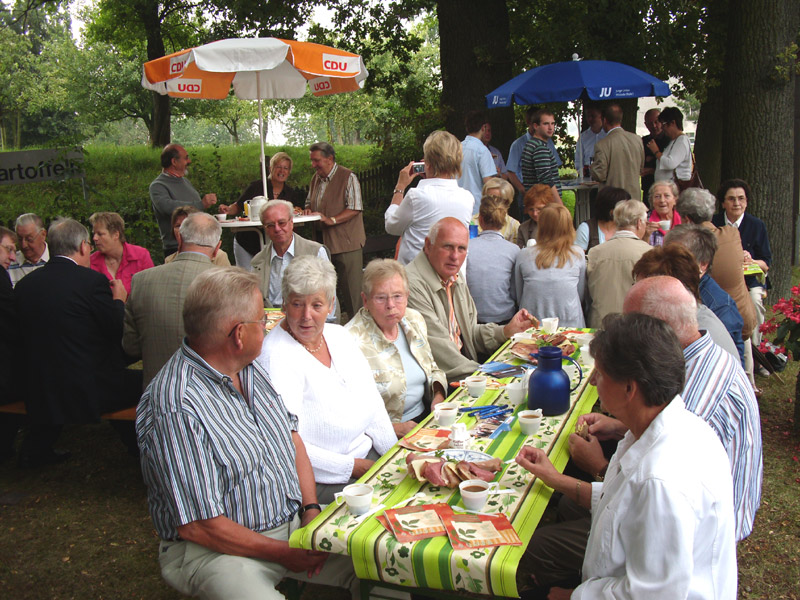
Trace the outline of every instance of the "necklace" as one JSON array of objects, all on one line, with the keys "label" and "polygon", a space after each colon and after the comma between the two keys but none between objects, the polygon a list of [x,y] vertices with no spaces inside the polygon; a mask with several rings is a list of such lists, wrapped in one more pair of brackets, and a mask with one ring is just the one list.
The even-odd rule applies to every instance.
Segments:
[{"label": "necklace", "polygon": [[305,349],[310,353],[314,354],[319,351],[322,347],[325,341],[322,335],[320,341],[316,348],[312,349],[297,338],[293,332],[289,328],[288,330],[291,336]]}]

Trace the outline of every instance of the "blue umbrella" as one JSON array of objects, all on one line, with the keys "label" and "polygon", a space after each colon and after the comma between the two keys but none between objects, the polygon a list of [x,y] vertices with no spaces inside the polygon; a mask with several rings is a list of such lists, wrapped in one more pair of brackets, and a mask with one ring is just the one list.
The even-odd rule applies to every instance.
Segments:
[{"label": "blue umbrella", "polygon": [[522,105],[573,101],[587,97],[592,100],[606,100],[626,98],[659,96],[664,97],[671,95],[668,84],[640,70],[625,64],[610,61],[588,60],[574,60],[545,65],[529,70],[512,79],[486,95],[487,106],[491,108],[512,106],[512,102]]}]

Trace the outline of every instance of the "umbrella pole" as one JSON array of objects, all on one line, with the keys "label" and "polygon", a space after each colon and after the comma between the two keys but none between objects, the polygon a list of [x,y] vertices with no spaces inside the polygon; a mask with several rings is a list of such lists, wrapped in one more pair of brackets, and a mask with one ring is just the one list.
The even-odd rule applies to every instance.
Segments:
[{"label": "umbrella pole", "polygon": [[260,146],[260,160],[263,189],[263,193],[266,198],[268,196],[268,192],[266,170],[265,160],[264,139],[263,126],[262,103],[260,92],[260,72],[256,71],[257,87],[258,113],[258,119]]}]

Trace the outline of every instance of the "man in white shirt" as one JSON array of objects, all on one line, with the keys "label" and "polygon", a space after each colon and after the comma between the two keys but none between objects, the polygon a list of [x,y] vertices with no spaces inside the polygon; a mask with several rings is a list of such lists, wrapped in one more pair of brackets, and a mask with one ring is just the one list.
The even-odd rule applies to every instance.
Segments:
[{"label": "man in white shirt", "polygon": [[281,282],[286,268],[294,257],[304,255],[314,255],[329,261],[330,257],[325,246],[297,235],[293,231],[293,206],[290,202],[282,200],[271,200],[262,208],[260,218],[269,241],[259,253],[255,255],[251,263],[252,270],[259,278],[265,307],[277,308],[282,306]]},{"label": "man in white shirt", "polygon": [[488,122],[485,113],[478,111],[470,111],[465,118],[465,126],[467,134],[462,143],[463,157],[461,167],[461,175],[458,179],[458,185],[472,193],[474,200],[472,215],[478,212],[482,195],[482,186],[488,179],[497,175],[497,169],[490,152],[484,144],[481,136],[483,127]]}]

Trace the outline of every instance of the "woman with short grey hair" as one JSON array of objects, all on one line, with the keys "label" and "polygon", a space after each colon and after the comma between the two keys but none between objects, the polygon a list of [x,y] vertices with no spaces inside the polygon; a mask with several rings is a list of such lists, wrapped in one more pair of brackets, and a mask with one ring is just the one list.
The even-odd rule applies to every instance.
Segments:
[{"label": "woman with short grey hair", "polygon": [[385,405],[397,437],[402,437],[414,428],[446,395],[446,375],[436,364],[428,341],[426,322],[419,312],[407,307],[408,295],[408,282],[404,266],[392,259],[377,259],[370,262],[365,269],[362,284],[362,307],[345,327],[353,337],[369,363],[375,383]]},{"label": "woman with short grey hair", "polygon": [[378,457],[390,449],[397,439],[382,400],[376,388],[369,365],[356,344],[343,327],[325,322],[335,299],[336,273],[330,262],[315,256],[298,256],[286,268],[282,282],[283,310],[286,316],[266,337],[258,360],[268,371],[273,384],[282,397],[288,409],[299,417],[298,431],[305,443],[315,476],[319,502],[331,503],[336,492],[363,475]]}]

